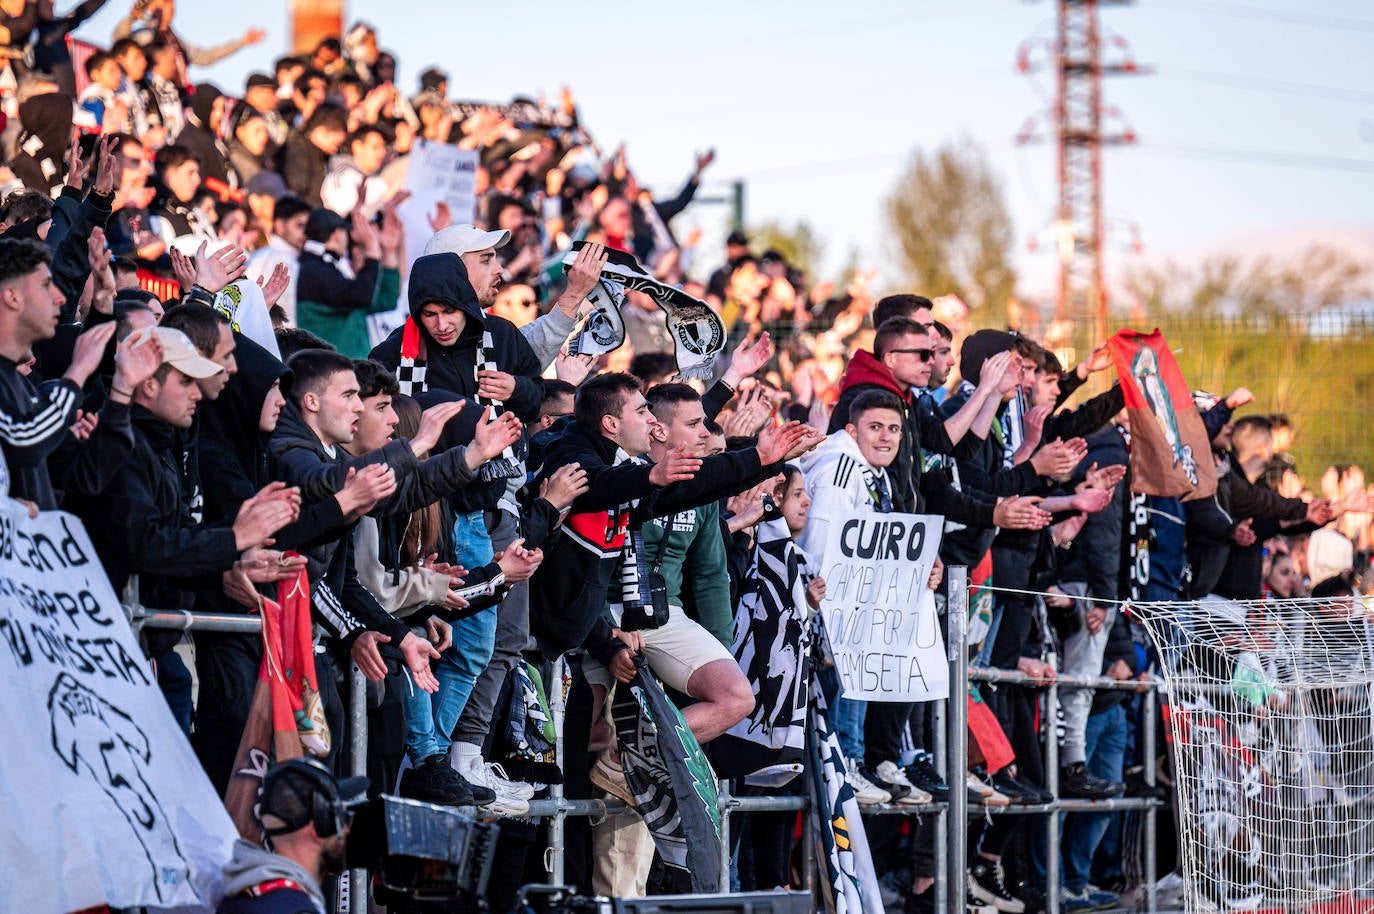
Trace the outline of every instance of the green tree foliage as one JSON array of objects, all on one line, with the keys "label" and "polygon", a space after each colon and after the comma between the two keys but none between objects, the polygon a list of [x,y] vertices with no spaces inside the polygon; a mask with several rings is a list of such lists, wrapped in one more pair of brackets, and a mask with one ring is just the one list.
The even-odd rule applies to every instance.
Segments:
[{"label": "green tree foliage", "polygon": [[942,146],[932,154],[917,151],[886,201],[887,224],[896,247],[897,262],[912,290],[933,297],[946,294],[956,294],[975,311],[994,309],[999,314],[1014,291],[1016,276],[1012,264],[1013,227],[1001,186],[982,148],[967,139]]},{"label": "green tree foliage", "polygon": [[1241,413],[1287,413],[1296,429],[1294,451],[1303,477],[1314,485],[1326,464],[1351,463],[1374,469],[1374,432],[1367,420],[1368,405],[1374,392],[1374,362],[1367,356],[1374,344],[1374,314],[1351,307],[1368,300],[1370,265],[1334,248],[1313,246],[1289,258],[1262,257],[1247,263],[1233,257],[1212,258],[1189,270],[1173,264],[1132,273],[1125,282],[1147,319],[1142,329],[1161,328],[1191,386],[1222,395],[1241,385],[1255,393],[1256,403]]}]

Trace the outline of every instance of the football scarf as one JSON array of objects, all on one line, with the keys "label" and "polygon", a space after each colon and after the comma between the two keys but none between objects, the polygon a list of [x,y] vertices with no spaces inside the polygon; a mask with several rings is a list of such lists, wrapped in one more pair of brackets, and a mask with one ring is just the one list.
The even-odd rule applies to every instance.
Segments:
[{"label": "football scarf", "polygon": [[621,309],[624,299],[624,287],[618,283],[603,277],[587,296],[586,303],[592,307],[576,328],[569,343],[569,354],[599,356],[618,349],[625,341],[625,328]]},{"label": "football scarf", "polygon": [[[401,357],[396,375],[401,393],[413,397],[429,389],[427,378],[427,343],[419,325],[412,316],[407,318],[402,331]],[[508,446],[499,457],[485,463],[478,469],[478,478],[484,481],[522,477],[524,473],[522,458],[516,454],[513,446]],[[474,368],[473,383],[477,385],[477,373],[484,370],[496,371],[500,369],[492,354],[494,345],[490,331],[484,329]],[[473,398],[478,404],[492,407],[494,417],[504,413],[503,401],[478,396]]]},{"label": "football scarf", "polygon": [[[680,289],[661,283],[644,270],[632,255],[608,248],[608,259],[602,270],[602,278],[628,290],[646,294],[665,312],[667,328],[674,341],[677,364],[681,378],[710,378],[716,358],[724,351],[727,331],[721,318],[706,302],[695,298]],[[578,252],[587,242],[576,242],[563,260],[565,267],[575,263]]]}]

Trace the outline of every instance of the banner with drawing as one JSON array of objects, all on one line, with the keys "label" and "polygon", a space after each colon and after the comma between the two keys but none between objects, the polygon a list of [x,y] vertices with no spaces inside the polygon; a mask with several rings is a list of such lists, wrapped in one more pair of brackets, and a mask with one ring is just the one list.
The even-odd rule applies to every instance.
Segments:
[{"label": "banner with drawing", "polygon": [[222,890],[220,873],[238,835],[168,707],[80,521],[64,512],[47,512],[32,520],[20,505],[0,500],[0,683],[6,698],[0,705],[0,782],[4,783],[0,820],[7,823],[0,841],[0,911],[74,911],[102,905],[118,908],[214,907]]},{"label": "banner with drawing", "polygon": [[927,585],[937,555],[944,519],[938,516],[891,513],[864,513],[830,525],[821,571],[828,589],[821,608],[825,631],[845,698],[872,701],[925,701],[948,697],[948,666],[933,594]]}]

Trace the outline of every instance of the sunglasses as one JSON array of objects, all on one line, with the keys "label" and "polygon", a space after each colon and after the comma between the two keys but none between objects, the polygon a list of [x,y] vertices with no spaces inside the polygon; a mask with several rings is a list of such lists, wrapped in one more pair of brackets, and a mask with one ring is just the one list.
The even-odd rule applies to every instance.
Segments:
[{"label": "sunglasses", "polygon": [[894,349],[888,350],[889,353],[908,354],[915,354],[923,362],[930,362],[933,357],[933,350],[928,348],[907,348],[905,349]]}]

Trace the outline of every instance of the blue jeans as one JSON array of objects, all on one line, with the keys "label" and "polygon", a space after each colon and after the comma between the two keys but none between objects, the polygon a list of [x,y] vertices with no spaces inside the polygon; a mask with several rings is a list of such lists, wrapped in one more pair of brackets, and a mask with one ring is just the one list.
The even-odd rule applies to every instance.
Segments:
[{"label": "blue jeans", "polygon": [[[1110,822],[1118,813],[1072,813],[1065,816],[1063,824],[1063,878],[1066,889],[1080,893],[1090,880],[1094,854]],[[1127,740],[1125,709],[1120,704],[1088,718],[1086,734],[1087,768],[1098,777],[1119,783],[1123,778],[1124,758]]]},{"label": "blue jeans", "polygon": [[415,685],[411,671],[403,669],[405,681],[403,703],[406,727],[405,751],[413,765],[418,766],[427,758],[435,754],[447,753],[449,744],[448,734],[444,734],[441,738],[435,726],[435,710],[433,697]]},{"label": "blue jeans", "polygon": [[819,680],[828,705],[830,723],[846,759],[856,759],[862,762],[865,756],[865,725],[867,702],[843,698],[841,694],[841,682],[835,669],[827,667],[820,671]]},{"label": "blue jeans", "polygon": [[[440,687],[433,697],[435,735],[445,749],[478,678],[490,661],[493,653],[497,623],[497,606],[493,606],[458,621],[453,625],[453,645],[441,655],[435,672]],[[494,554],[482,510],[456,517],[454,529],[454,563],[470,569],[478,568],[491,562]]]}]

